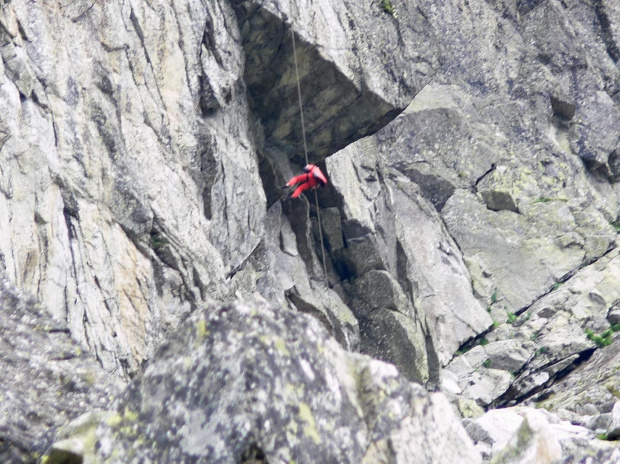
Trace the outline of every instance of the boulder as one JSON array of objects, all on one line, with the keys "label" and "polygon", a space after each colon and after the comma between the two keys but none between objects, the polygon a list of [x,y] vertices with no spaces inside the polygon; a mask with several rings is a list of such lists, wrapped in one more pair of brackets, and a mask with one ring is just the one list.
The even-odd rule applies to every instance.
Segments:
[{"label": "boulder", "polygon": [[481,462],[465,432],[441,394],[430,394],[420,387],[405,380],[394,367],[365,356],[347,353],[334,341],[314,318],[287,310],[255,303],[230,305],[196,313],[162,346],[141,375],[136,378],[118,400],[111,415],[96,430],[96,441],[81,456],[88,462],[125,462],[129,458],[136,461],[205,460],[212,462],[237,462],[250,459],[269,461],[368,463],[386,460],[401,463]]},{"label": "boulder", "polygon": [[496,453],[494,455],[491,461],[494,464],[511,463],[546,464],[550,464],[562,457],[562,448],[559,441],[553,433],[551,426],[543,415],[536,411],[528,411],[523,419],[519,428],[504,447]]},{"label": "boulder", "polygon": [[32,462],[46,450],[55,438],[56,429],[66,425],[82,414],[109,408],[115,395],[121,392],[123,384],[102,369],[100,363],[81,346],[72,339],[67,325],[53,319],[46,309],[31,296],[17,289],[0,271],[0,367],[3,373],[0,379],[0,461],[5,463],[22,462]]},{"label": "boulder", "polygon": [[611,423],[607,429],[607,439],[612,440],[617,440],[620,436],[620,402],[616,401],[612,410],[611,415]]},{"label": "boulder", "polygon": [[[487,455],[486,460],[491,463],[531,463],[580,462],[588,456],[598,455],[603,459],[599,462],[609,463],[614,462],[610,458],[615,447],[608,442],[592,439],[593,433],[582,427],[573,425],[544,410],[524,407],[516,407],[489,411],[475,420],[467,420],[466,430],[479,449],[484,449]],[[570,455],[570,459],[559,461]]]}]

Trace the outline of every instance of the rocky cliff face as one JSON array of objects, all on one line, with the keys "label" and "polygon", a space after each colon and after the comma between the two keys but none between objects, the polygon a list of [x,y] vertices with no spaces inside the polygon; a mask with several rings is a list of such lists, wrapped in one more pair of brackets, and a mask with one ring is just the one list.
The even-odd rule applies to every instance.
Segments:
[{"label": "rocky cliff face", "polygon": [[[0,267],[6,283],[0,295],[3,345],[20,347],[18,364],[4,348],[0,360],[15,371],[2,407],[0,456],[19,462],[47,452],[47,462],[141,462],[454,462],[459,451],[463,462],[585,462],[590,454],[607,463],[618,459],[612,440],[620,435],[616,329],[620,329],[618,248],[620,149],[620,10],[612,0],[580,1],[425,0],[360,2],[252,0],[141,0],[29,2],[14,0],[0,6]],[[329,188],[291,202],[280,187],[305,164],[297,85],[301,88],[309,159],[323,168],[330,180]],[[42,376],[60,380],[58,416],[51,415],[52,395],[42,393],[19,400],[15,393]],[[58,350],[73,346],[65,374],[58,374]],[[87,368],[96,386],[76,380]],[[81,386],[63,394],[63,377]],[[23,423],[17,425],[9,416],[28,410]],[[443,392],[427,395],[419,385]],[[292,51],[295,38],[299,80]],[[511,424],[496,435],[497,423]],[[66,425],[84,411],[92,414]],[[34,295],[42,309],[22,293]]]}]

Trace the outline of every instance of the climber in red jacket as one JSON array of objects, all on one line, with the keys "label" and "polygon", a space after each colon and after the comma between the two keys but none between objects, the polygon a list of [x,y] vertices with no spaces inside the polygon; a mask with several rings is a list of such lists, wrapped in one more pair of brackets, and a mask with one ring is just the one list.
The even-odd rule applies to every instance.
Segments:
[{"label": "climber in red jacket", "polygon": [[296,199],[303,191],[327,185],[327,180],[326,178],[317,165],[309,164],[303,168],[304,174],[299,175],[292,178],[287,182],[286,186],[289,187],[300,184],[293,193],[291,197]]}]

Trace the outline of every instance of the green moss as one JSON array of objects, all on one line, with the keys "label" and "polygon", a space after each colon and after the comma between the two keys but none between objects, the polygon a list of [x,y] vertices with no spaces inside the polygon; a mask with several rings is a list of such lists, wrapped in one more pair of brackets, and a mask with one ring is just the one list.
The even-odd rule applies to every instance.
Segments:
[{"label": "green moss", "polygon": [[380,5],[381,9],[386,13],[391,15],[391,16],[395,18],[397,17],[396,12],[396,11],[390,0],[381,0]]},{"label": "green moss", "polygon": [[128,421],[135,422],[138,418],[138,414],[132,411],[127,407],[126,406],[124,413],[124,418],[128,420]]},{"label": "green moss", "polygon": [[489,341],[484,337],[482,338],[481,338],[479,343],[481,346],[485,346],[489,344]]},{"label": "green moss", "polygon": [[119,414],[113,414],[109,416],[106,422],[109,427],[114,428],[118,426],[122,421],[123,417]]},{"label": "green moss", "polygon": [[620,390],[616,389],[615,385],[611,384],[607,385],[606,384],[606,389],[614,396],[617,398],[620,398]]},{"label": "green moss", "polygon": [[497,302],[497,292],[494,292],[491,296],[491,304],[495,304],[493,303]]},{"label": "green moss", "polygon": [[545,409],[549,411],[552,409],[551,405],[547,404],[544,402],[536,402],[535,404],[535,408],[538,409]]},{"label": "green moss", "polygon": [[620,331],[620,324],[615,324],[610,327],[610,329],[614,332],[616,332]]},{"label": "green moss", "polygon": [[286,346],[285,342],[282,338],[278,337],[277,337],[274,344],[275,348],[283,354],[290,357],[290,353]]},{"label": "green moss", "polygon": [[317,444],[321,444],[321,440],[316,426],[316,422],[308,405],[303,402],[299,404],[299,415],[301,420],[305,422],[303,429],[305,435],[309,437]]},{"label": "green moss", "polygon": [[553,201],[562,201],[566,202],[569,200],[566,198],[561,198],[541,197],[533,201],[534,204],[539,203],[545,203]]},{"label": "green moss", "polygon": [[597,434],[596,437],[597,439],[602,440],[608,440],[608,438],[607,434],[603,434],[605,433],[601,434]]},{"label": "green moss", "polygon": [[197,322],[196,329],[197,336],[199,339],[203,339],[209,335],[211,333],[207,330],[206,325],[206,321],[201,319]]},{"label": "green moss", "polygon": [[587,338],[594,342],[598,347],[602,347],[609,346],[613,341],[613,330],[609,329],[605,331],[599,335],[595,333],[590,329],[586,329],[585,331]]},{"label": "green moss", "polygon": [[514,323],[517,320],[518,316],[511,312],[509,312],[508,315],[507,321],[505,321],[509,324],[510,324]]},{"label": "green moss", "polygon": [[566,282],[556,282],[552,287],[552,291],[554,291],[561,287]]},{"label": "green moss", "polygon": [[545,354],[549,352],[549,348],[545,346],[541,346],[537,351],[537,354]]},{"label": "green moss", "polygon": [[153,233],[152,235],[151,233],[150,245],[152,249],[156,251],[166,245],[170,243],[168,239],[158,233]]},{"label": "green moss", "polygon": [[608,329],[603,332],[602,332],[600,336],[603,338],[608,338],[612,337],[614,332],[610,329]]}]

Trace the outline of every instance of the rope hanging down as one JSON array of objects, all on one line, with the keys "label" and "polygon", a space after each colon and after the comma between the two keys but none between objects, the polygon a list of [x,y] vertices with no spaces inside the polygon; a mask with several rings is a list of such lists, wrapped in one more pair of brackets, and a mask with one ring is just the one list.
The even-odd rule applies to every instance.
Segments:
[{"label": "rope hanging down", "polygon": [[[296,44],[294,31],[291,24],[291,34],[292,38],[293,52],[297,84],[297,89],[300,113],[301,118],[302,134],[304,150],[306,165],[309,165],[308,152],[306,138],[305,125],[301,89],[296,49]],[[325,252],[323,238],[322,225],[317,191],[314,190],[315,201],[316,207],[321,247],[323,269],[325,278],[327,281],[327,276]]]}]

